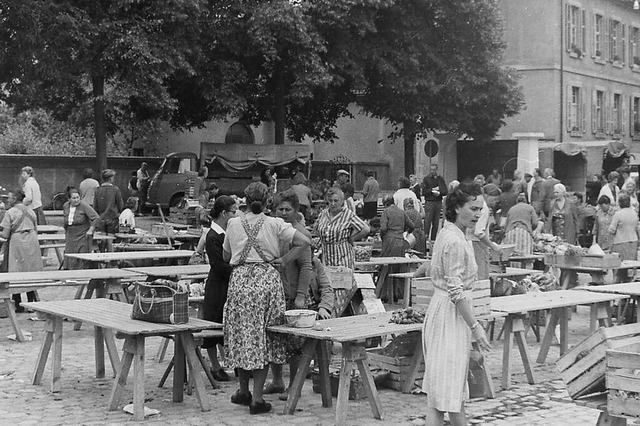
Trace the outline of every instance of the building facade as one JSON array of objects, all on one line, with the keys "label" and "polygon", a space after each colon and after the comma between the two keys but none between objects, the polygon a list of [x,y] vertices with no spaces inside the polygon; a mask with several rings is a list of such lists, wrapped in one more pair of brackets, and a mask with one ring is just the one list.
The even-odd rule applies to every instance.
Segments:
[{"label": "building facade", "polygon": [[610,170],[621,164],[625,157],[640,151],[640,11],[633,9],[634,0],[499,0],[499,6],[504,18],[506,50],[503,63],[519,71],[525,96],[526,107],[519,115],[509,118],[497,137],[500,140],[509,140],[518,145],[517,168],[529,171],[534,167],[553,167],[558,177],[575,190],[584,190],[584,181],[587,175]]}]

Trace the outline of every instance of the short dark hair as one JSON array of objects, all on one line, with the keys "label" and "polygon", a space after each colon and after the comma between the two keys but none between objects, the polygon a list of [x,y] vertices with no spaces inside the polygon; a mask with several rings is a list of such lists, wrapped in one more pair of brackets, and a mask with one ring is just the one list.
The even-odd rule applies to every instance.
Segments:
[{"label": "short dark hair", "polygon": [[505,179],[502,184],[501,187],[502,192],[506,192],[511,191],[514,185],[513,186],[513,181],[510,179]]},{"label": "short dark hair", "polygon": [[606,195],[603,195],[598,198],[597,203],[598,205],[607,204],[611,204],[611,202],[610,198]]},{"label": "short dark hair", "polygon": [[629,195],[622,193],[618,196],[618,204],[620,208],[625,208],[630,207],[630,199]]},{"label": "short dark hair", "polygon": [[274,197],[273,206],[275,208],[284,202],[289,202],[295,211],[299,211],[300,204],[298,195],[294,191],[290,189],[279,193]]},{"label": "short dark hair", "polygon": [[83,177],[84,179],[93,178],[93,173],[94,173],[92,169],[90,168],[85,168],[83,172]]},{"label": "short dark hair", "polygon": [[402,188],[410,188],[411,184],[409,179],[403,176],[398,179],[399,187]]},{"label": "short dark hair", "polygon": [[383,199],[383,206],[388,207],[392,205],[394,205],[394,197],[391,195],[386,195]]},{"label": "short dark hair", "polygon": [[214,219],[216,219],[220,216],[222,212],[227,211],[237,202],[231,197],[226,195],[222,195],[215,199],[214,205],[210,212],[210,216]]},{"label": "short dark hair", "polygon": [[466,204],[469,201],[482,195],[482,188],[478,183],[466,181],[459,185],[459,187],[455,189],[446,196],[445,215],[446,220],[454,223],[457,218],[456,208],[460,208]]},{"label": "short dark hair", "polygon": [[22,202],[26,196],[25,192],[21,189],[16,189],[12,191],[11,191],[15,198],[18,202]]}]

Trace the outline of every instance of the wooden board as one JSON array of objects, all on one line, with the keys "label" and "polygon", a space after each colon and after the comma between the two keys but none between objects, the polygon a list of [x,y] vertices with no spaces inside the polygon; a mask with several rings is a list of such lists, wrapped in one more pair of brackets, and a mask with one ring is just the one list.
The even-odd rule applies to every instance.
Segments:
[{"label": "wooden board", "polygon": [[102,279],[116,278],[117,279],[124,279],[142,277],[141,273],[129,270],[114,268],[105,268],[101,269],[60,270],[47,271],[27,272],[16,272],[0,273],[0,283],[19,283],[42,282],[77,280]]},{"label": "wooden board", "polygon": [[363,262],[355,262],[356,269],[365,267],[387,265],[400,265],[421,264],[430,260],[418,258],[394,257],[372,257],[369,261]]},{"label": "wooden board", "polygon": [[329,279],[331,286],[334,290],[337,289],[345,289],[347,290],[353,288],[354,278],[354,274],[352,269],[342,266],[326,266],[325,270]]},{"label": "wooden board", "polygon": [[223,328],[221,324],[194,318],[190,318],[187,324],[159,324],[131,319],[132,305],[103,298],[97,299],[81,299],[44,302],[32,302],[22,303],[25,307],[59,317],[63,317],[110,329],[123,334],[132,335],[157,335],[174,333],[178,331],[197,331]]},{"label": "wooden board", "polygon": [[308,328],[294,328],[286,326],[269,326],[268,330],[275,332],[324,340],[332,340],[338,342],[348,342],[365,340],[367,338],[387,335],[392,334],[399,334],[422,330],[422,324],[397,324],[389,322],[392,314],[391,312],[380,313],[354,316],[318,321],[324,330],[319,331]]},{"label": "wooden board", "polygon": [[94,253],[66,253],[65,256],[67,257],[85,260],[95,262],[105,262],[121,260],[161,259],[190,257],[195,252],[190,250],[171,250],[163,251],[126,252]]},{"label": "wooden board", "polygon": [[141,274],[149,276],[167,277],[176,276],[180,277],[182,276],[193,275],[208,274],[210,269],[210,265],[207,264],[203,265],[188,265],[166,266],[155,266],[139,267],[123,268],[126,270],[137,274]]},{"label": "wooden board", "polygon": [[[499,297],[492,299],[492,310],[508,313],[525,313],[531,311],[551,309],[555,308],[582,305],[625,299],[629,297],[625,295],[600,293],[575,290],[558,290],[556,291],[528,293],[524,294]],[[584,296],[588,295],[592,297]]]}]

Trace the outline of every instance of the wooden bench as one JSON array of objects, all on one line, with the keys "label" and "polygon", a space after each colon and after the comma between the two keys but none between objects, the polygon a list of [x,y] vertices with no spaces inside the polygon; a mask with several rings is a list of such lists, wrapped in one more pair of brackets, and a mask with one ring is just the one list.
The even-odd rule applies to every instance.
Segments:
[{"label": "wooden bench", "polygon": [[[101,378],[105,377],[105,362],[104,351],[105,345],[116,377],[108,399],[108,411],[116,411],[123,396],[126,381],[133,363],[133,392],[134,420],[139,421],[144,420],[145,383],[145,338],[151,336],[173,335],[175,344],[174,355],[175,359],[173,389],[173,402],[183,402],[183,388],[187,364],[194,384],[195,392],[202,411],[210,411],[211,405],[206,395],[202,367],[196,355],[196,348],[193,333],[199,331],[220,329],[223,325],[193,318],[186,324],[158,324],[131,319],[131,305],[107,299],[83,299],[77,300],[27,303],[24,305],[46,316],[45,333],[31,384],[37,385],[41,383],[48,356],[52,351],[52,363],[51,392],[61,392],[63,319],[67,318],[94,325],[96,377]],[[115,341],[115,333],[125,335],[122,361],[118,357]]]}]

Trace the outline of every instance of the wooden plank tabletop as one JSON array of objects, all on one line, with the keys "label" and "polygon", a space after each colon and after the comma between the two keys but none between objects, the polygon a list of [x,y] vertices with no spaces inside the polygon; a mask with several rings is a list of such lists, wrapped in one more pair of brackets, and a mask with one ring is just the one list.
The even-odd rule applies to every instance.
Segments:
[{"label": "wooden plank tabletop", "polygon": [[513,255],[509,256],[508,261],[513,261],[518,262],[527,261],[544,260],[544,255],[542,254],[529,254],[525,255]]},{"label": "wooden plank tabletop", "polygon": [[0,283],[17,283],[40,282],[62,281],[75,280],[100,279],[116,278],[121,279],[135,278],[138,277],[143,278],[144,274],[123,269],[113,268],[103,268],[101,269],[58,270],[29,272],[14,272],[0,273]]},{"label": "wooden plank tabletop", "polygon": [[572,266],[558,266],[558,268],[566,270],[573,270],[573,271],[589,273],[591,272],[604,273],[608,272],[609,270],[622,269],[633,269],[640,268],[640,261],[627,260],[623,260],[620,266],[600,268],[598,267]]},{"label": "wooden plank tabletop", "polygon": [[543,271],[531,269],[517,268],[511,267],[507,267],[505,272],[490,272],[490,278],[504,278],[517,277],[535,274]]},{"label": "wooden plank tabletop", "polygon": [[219,329],[223,328],[221,324],[190,317],[188,324],[159,324],[131,319],[132,305],[103,298],[96,299],[79,299],[59,301],[39,302],[29,302],[24,304],[35,311],[79,321],[106,328],[128,335],[155,335],[168,334],[183,331],[197,331]]},{"label": "wooden plank tabletop", "polygon": [[38,233],[64,233],[65,229],[63,227],[55,225],[38,225],[37,227]]},{"label": "wooden plank tabletop", "polygon": [[369,261],[355,261],[355,268],[360,268],[370,266],[390,265],[415,264],[419,264],[430,261],[427,259],[416,258],[396,257],[371,257]]},{"label": "wooden plank tabletop", "polygon": [[67,257],[96,262],[105,262],[121,260],[161,259],[176,258],[183,258],[192,256],[195,251],[187,250],[155,250],[157,251],[123,252],[95,253],[65,253],[66,258]]},{"label": "wooden plank tabletop", "polygon": [[[37,234],[37,238],[39,242],[52,241],[62,241],[66,240],[66,233],[52,233],[48,234]],[[100,233],[93,233],[93,241],[102,240],[114,240],[116,236]]]},{"label": "wooden plank tabletop", "polygon": [[388,274],[389,277],[400,278],[413,278],[415,273],[415,271],[410,271],[412,272],[408,272],[392,273]]},{"label": "wooden plank tabletop", "polygon": [[287,325],[267,327],[269,331],[322,340],[332,340],[338,342],[345,342],[362,340],[371,337],[381,336],[391,334],[401,334],[409,332],[421,330],[423,324],[397,324],[389,322],[392,312],[380,313],[339,318],[318,321],[323,328],[323,331],[317,331],[312,328],[297,328],[286,326]]},{"label": "wooden plank tabletop", "polygon": [[622,283],[605,285],[591,286],[582,286],[574,288],[577,290],[582,290],[599,293],[604,293],[625,294],[631,296],[640,296],[640,282],[631,282],[627,283]]},{"label": "wooden plank tabletop", "polygon": [[532,311],[588,304],[625,299],[630,296],[619,294],[597,293],[593,292],[572,290],[558,290],[556,291],[528,293],[524,294],[491,298],[491,309],[494,311],[499,311],[511,314],[514,313],[524,313]]},{"label": "wooden plank tabletop", "polygon": [[150,276],[163,276],[167,277],[172,276],[180,276],[193,275],[208,274],[210,269],[209,263],[204,265],[189,265],[167,266],[156,266],[136,267],[126,268],[126,270],[139,274]]}]

